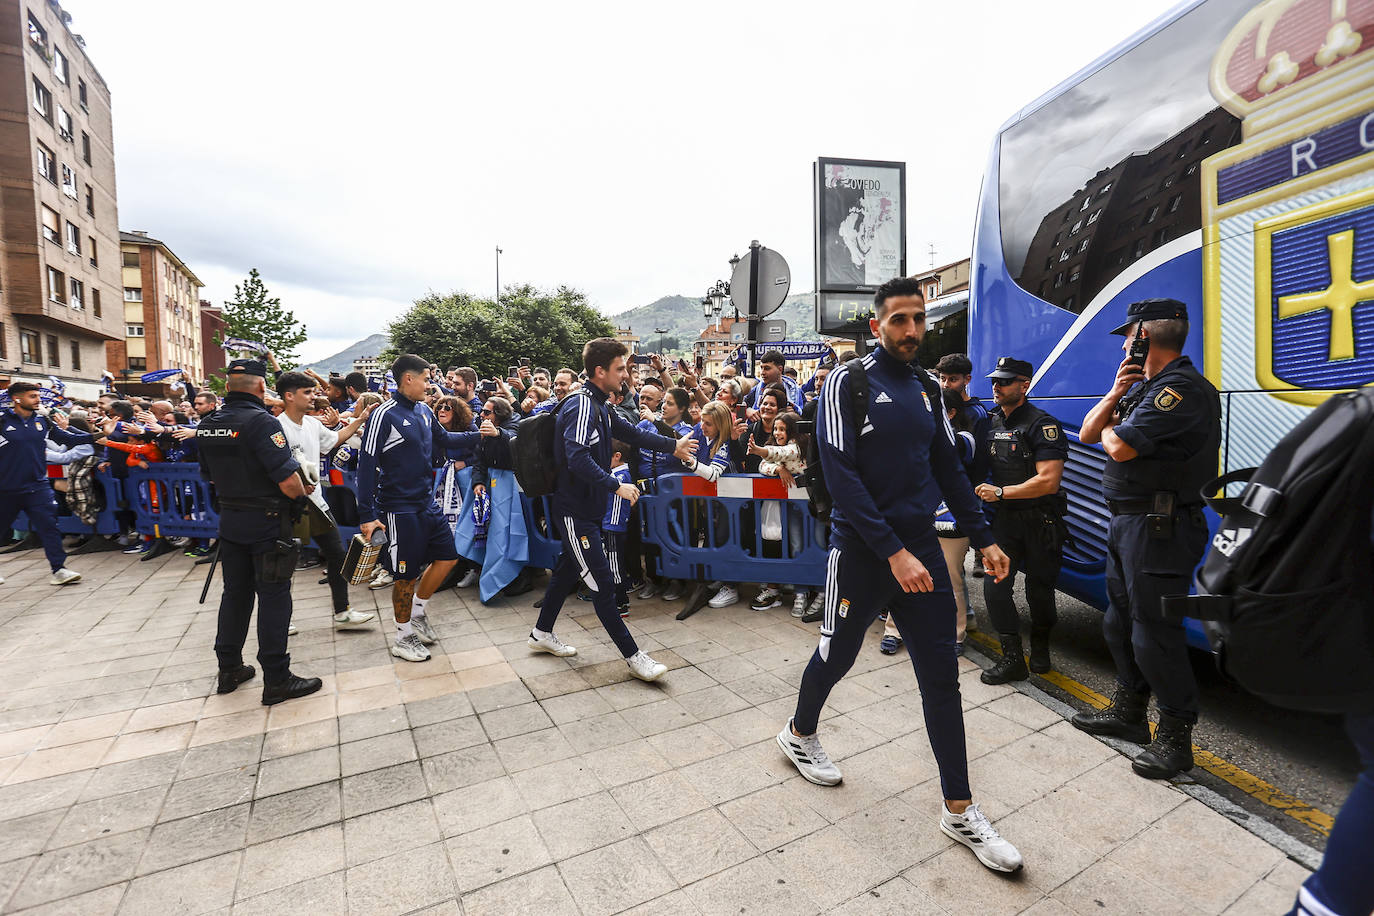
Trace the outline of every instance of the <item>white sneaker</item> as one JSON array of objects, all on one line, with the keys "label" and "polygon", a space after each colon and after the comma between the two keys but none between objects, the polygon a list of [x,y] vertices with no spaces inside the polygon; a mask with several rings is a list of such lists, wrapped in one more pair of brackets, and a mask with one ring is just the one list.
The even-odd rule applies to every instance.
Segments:
[{"label": "white sneaker", "polygon": [[552,633],[537,635],[532,630],[526,644],[532,649],[548,653],[560,657],[567,657],[576,655],[577,651],[575,647],[563,643],[561,639]]},{"label": "white sneaker", "polygon": [[0,585],[3,585],[5,580],[3,576],[0,576]]},{"label": "white sneaker", "polygon": [[411,620],[412,626],[416,634],[422,643],[427,646],[432,645],[437,641],[437,637],[425,614],[417,616],[412,616]]},{"label": "white sneaker", "polygon": [[807,591],[800,588],[795,595],[791,615],[794,618],[800,619],[805,615],[809,598]]},{"label": "white sneaker", "polygon": [[82,577],[80,573],[63,567],[53,572],[49,580],[49,583],[56,586],[64,586],[78,581]]},{"label": "white sneaker", "polygon": [[778,589],[771,587],[766,587],[761,589],[754,601],[751,604],[751,608],[756,611],[760,611],[770,609],[781,606],[780,593]]},{"label": "white sneaker", "polygon": [[369,612],[355,611],[351,609],[347,609],[333,616],[334,630],[343,630],[366,623],[374,618],[376,614]]},{"label": "white sneaker", "polygon": [[996,871],[1010,873],[1018,870],[1024,865],[1019,851],[1010,843],[1001,837],[975,803],[971,804],[963,814],[952,814],[942,802],[942,813],[939,826],[942,832],[951,838],[969,847],[984,866]]},{"label": "white sneaker", "polygon": [[376,590],[388,587],[392,585],[394,580],[391,574],[383,568],[375,574],[373,580],[369,583],[368,588],[372,590]]},{"label": "white sneaker", "polygon": [[717,593],[709,600],[708,605],[713,608],[723,608],[738,603],[738,593],[736,589],[730,586],[722,586]]},{"label": "white sneaker", "polygon": [[412,662],[421,662],[429,660],[431,656],[416,634],[412,633],[403,638],[398,637],[389,650],[393,656]]},{"label": "white sneaker", "polygon": [[667,666],[654,660],[641,649],[626,660],[631,672],[634,677],[647,682],[651,682],[656,680],[668,671]]},{"label": "white sneaker", "polygon": [[784,753],[794,764],[805,779],[817,785],[832,786],[839,784],[842,780],[842,774],[828,757],[816,735],[801,737],[793,734],[791,719],[777,737],[777,742]]},{"label": "white sneaker", "polygon": [[289,624],[287,630],[287,637],[297,635],[299,629],[293,624]]},{"label": "white sneaker", "polygon": [[473,586],[478,582],[479,576],[478,570],[470,568],[461,578],[457,584],[457,588],[465,588]]}]

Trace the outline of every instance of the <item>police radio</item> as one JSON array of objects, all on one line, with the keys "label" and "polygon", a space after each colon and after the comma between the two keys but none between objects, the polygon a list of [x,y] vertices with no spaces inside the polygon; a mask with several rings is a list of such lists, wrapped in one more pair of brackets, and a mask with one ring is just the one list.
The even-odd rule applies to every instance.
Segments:
[{"label": "police radio", "polygon": [[[1143,370],[1150,348],[1150,339],[1144,335],[1143,322],[1139,322],[1134,336],[1128,350],[1127,364]],[[1143,395],[1145,386],[1141,383],[1119,402],[1117,409],[1118,418],[1122,421],[1126,420],[1138,405]]]}]

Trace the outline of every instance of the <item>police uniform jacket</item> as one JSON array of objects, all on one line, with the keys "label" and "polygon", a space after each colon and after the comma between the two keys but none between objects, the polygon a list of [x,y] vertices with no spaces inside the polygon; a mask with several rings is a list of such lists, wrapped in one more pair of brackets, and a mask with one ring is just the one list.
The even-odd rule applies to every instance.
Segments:
[{"label": "police uniform jacket", "polygon": [[845,550],[869,550],[884,559],[933,535],[932,519],[944,498],[961,528],[976,548],[990,546],[994,541],[957,450],[955,435],[939,402],[932,400],[922,378],[930,378],[918,363],[904,363],[880,347],[862,359],[869,387],[864,426],[856,429],[850,390],[852,362],[842,364],[825,379],[817,426],[824,477],[833,499],[831,544]]},{"label": "police uniform jacket", "polygon": [[279,422],[255,395],[245,392],[230,392],[219,409],[201,422],[196,435],[201,476],[213,482],[220,501],[220,535],[225,539],[242,543],[250,543],[273,539],[281,535],[283,514],[288,508],[288,500],[277,486],[299,470]]},{"label": "police uniform jacket", "polygon": [[0,412],[0,492],[26,492],[48,488],[48,481],[46,471],[46,439],[63,446],[73,446],[92,443],[93,438],[90,434],[65,430],[52,424],[51,420],[35,413],[25,419],[16,411],[9,409]]},{"label": "police uniform jacket", "polygon": [[1220,442],[1220,402],[1218,392],[1185,355],[1168,363],[1159,373],[1137,385],[1125,398],[1137,402],[1127,419],[1113,427],[1117,436],[1139,454],[1136,458],[1121,463],[1108,458],[1103,480],[1105,497],[1113,501],[1150,499],[1157,491],[1175,493],[1177,506],[1191,506],[1201,504],[1200,489],[1217,474],[1217,452]]},{"label": "police uniform jacket", "polygon": [[[990,480],[993,485],[1001,487],[1022,483],[1036,476],[1036,461],[1067,460],[1068,450],[1061,424],[1051,415],[1026,400],[1007,417],[1000,408],[991,412],[988,439],[985,450],[989,463]],[[1061,497],[1057,493],[1031,499],[1007,499],[997,503],[997,509],[1057,508]]]}]

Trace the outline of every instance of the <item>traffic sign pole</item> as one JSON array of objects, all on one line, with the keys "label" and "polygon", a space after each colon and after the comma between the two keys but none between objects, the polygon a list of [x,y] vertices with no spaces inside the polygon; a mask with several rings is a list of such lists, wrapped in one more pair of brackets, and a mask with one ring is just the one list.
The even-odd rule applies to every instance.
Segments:
[{"label": "traffic sign pole", "polygon": [[756,378],[757,337],[759,290],[758,285],[761,260],[759,242],[753,239],[750,244],[750,268],[748,302],[748,329],[747,336],[749,352],[748,365],[748,374],[750,378]]}]

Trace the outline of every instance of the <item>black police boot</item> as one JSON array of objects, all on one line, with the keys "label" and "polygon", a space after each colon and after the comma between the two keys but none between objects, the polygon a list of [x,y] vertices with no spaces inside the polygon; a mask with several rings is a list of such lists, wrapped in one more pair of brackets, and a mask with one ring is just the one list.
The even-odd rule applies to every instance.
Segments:
[{"label": "black police boot", "polygon": [[1132,768],[1137,774],[1149,779],[1170,779],[1194,767],[1194,761],[1191,738],[1193,723],[1160,712],[1160,719],[1153,741],[1132,761]]},{"label": "black police boot", "polygon": [[1071,720],[1072,726],[1090,734],[1116,737],[1142,745],[1150,742],[1150,733],[1146,717],[1149,695],[1136,693],[1119,684],[1111,702],[1105,709],[1075,713]]},{"label": "black police boot", "polygon": [[262,705],[273,705],[284,701],[309,695],[321,689],[322,681],[318,678],[302,678],[288,672],[286,679],[278,683],[265,685],[262,698]]},{"label": "black police boot", "polygon": [[252,665],[242,664],[234,668],[220,670],[218,675],[217,694],[226,694],[234,691],[241,684],[253,678],[256,672]]},{"label": "black police boot", "polygon": [[983,671],[980,678],[983,683],[993,685],[1029,679],[1029,675],[1023,655],[1023,645],[1019,634],[1000,634],[1003,657],[993,668]]},{"label": "black police boot", "polygon": [[1030,640],[1029,670],[1039,674],[1047,673],[1052,670],[1052,666],[1049,649],[1049,629],[1037,630],[1032,629]]}]

